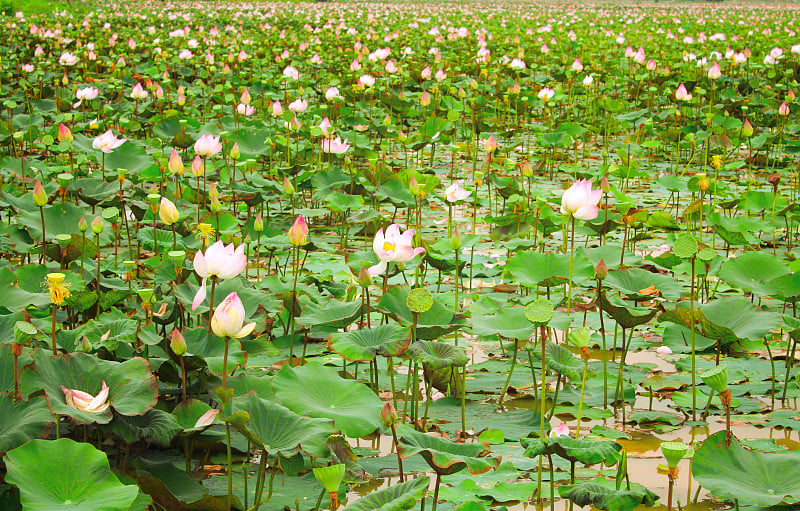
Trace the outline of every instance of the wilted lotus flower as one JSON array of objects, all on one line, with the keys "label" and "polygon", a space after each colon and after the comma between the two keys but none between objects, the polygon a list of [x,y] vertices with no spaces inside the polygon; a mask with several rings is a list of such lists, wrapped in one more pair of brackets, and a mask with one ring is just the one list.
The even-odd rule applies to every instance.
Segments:
[{"label": "wilted lotus flower", "polygon": [[465,199],[473,193],[461,187],[459,183],[453,183],[445,189],[445,198],[448,202],[452,203],[460,201]]},{"label": "wilted lotus flower", "polygon": [[195,255],[193,261],[194,270],[202,279],[200,288],[195,295],[192,305],[193,311],[206,299],[206,280],[210,277],[215,276],[221,279],[228,279],[239,275],[245,268],[247,264],[247,259],[244,253],[244,243],[235,249],[233,242],[227,246],[220,240],[209,246],[204,255],[200,250]]},{"label": "wilted lotus flower", "polygon": [[61,388],[64,393],[67,404],[76,409],[84,412],[97,414],[105,411],[109,405],[107,401],[109,393],[109,388],[103,380],[101,390],[96,397],[82,391],[67,388],[61,385]]},{"label": "wilted lotus flower", "polygon": [[239,103],[237,106],[237,112],[239,115],[248,116],[253,115],[255,111],[255,109],[252,105],[248,105],[243,103]]},{"label": "wilted lotus flower", "polygon": [[602,197],[602,189],[592,190],[592,180],[579,179],[562,195],[561,208],[561,213],[571,215],[581,220],[592,220],[598,216],[599,209],[597,205],[600,201]]},{"label": "wilted lotus flower", "polygon": [[78,61],[78,57],[73,54],[69,52],[63,52],[59,59],[59,64],[66,66],[74,66]]},{"label": "wilted lotus flower", "polygon": [[339,155],[343,154],[349,150],[350,146],[347,142],[343,142],[339,136],[334,139],[323,139],[321,143],[323,152],[335,154]]},{"label": "wilted lotus flower", "polygon": [[368,269],[369,274],[373,276],[381,274],[386,270],[388,262],[392,261],[399,262],[406,262],[411,260],[417,255],[425,252],[425,249],[420,247],[414,249],[413,244],[414,229],[409,229],[400,234],[400,224],[391,224],[386,230],[385,235],[383,229],[379,229],[375,236],[373,243],[373,250],[378,257],[380,261],[377,265],[373,266]]},{"label": "wilted lotus flower", "polygon": [[211,326],[213,333],[220,337],[240,338],[249,335],[255,328],[255,321],[244,325],[245,315],[245,311],[242,303],[236,292],[231,292],[216,308],[211,321]]},{"label": "wilted lotus flower", "polygon": [[222,150],[222,145],[219,140],[219,136],[215,137],[209,134],[204,134],[194,143],[194,149],[197,154],[204,157],[212,156],[218,153]]},{"label": "wilted lotus flower", "polygon": [[199,417],[194,426],[194,428],[200,428],[208,426],[212,424],[220,411],[219,409],[211,409],[205,413],[200,417]]},{"label": "wilted lotus flower", "polygon": [[131,98],[138,100],[145,99],[148,97],[149,93],[142,87],[141,83],[137,82],[137,83],[132,89],[131,94]]},{"label": "wilted lotus flower", "polygon": [[98,149],[105,153],[111,153],[115,149],[122,145],[127,139],[118,139],[110,129],[99,136],[95,137],[92,144],[93,148]]}]

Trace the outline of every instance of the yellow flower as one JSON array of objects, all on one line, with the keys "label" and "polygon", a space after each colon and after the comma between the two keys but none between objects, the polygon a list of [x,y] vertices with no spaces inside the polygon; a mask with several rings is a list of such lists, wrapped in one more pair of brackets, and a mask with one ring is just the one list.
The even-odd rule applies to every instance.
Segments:
[{"label": "yellow flower", "polygon": [[722,156],[720,155],[713,155],[712,158],[712,166],[713,168],[718,170],[721,168],[722,162]]},{"label": "yellow flower", "polygon": [[68,289],[69,283],[64,283],[65,275],[62,273],[48,273],[46,279],[46,284],[48,288],[49,297],[52,303],[56,305],[61,305],[65,299],[71,296],[71,295]]},{"label": "yellow flower", "polygon": [[215,232],[214,227],[210,224],[204,223],[200,223],[197,227],[196,237],[207,241],[214,236]]}]

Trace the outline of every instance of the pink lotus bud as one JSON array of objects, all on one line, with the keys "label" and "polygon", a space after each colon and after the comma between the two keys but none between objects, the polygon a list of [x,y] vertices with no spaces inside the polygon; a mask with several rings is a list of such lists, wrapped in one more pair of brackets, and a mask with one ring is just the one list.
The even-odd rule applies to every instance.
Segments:
[{"label": "pink lotus bud", "polygon": [[383,425],[389,427],[397,423],[398,419],[398,415],[396,410],[391,402],[386,402],[382,408],[380,414],[380,418]]},{"label": "pink lotus bud", "polygon": [[161,198],[159,210],[159,215],[161,222],[168,226],[173,224],[178,221],[180,215],[174,203],[165,197],[162,196]]},{"label": "pink lotus bud", "polygon": [[216,308],[211,321],[211,325],[213,333],[220,337],[240,338],[248,335],[255,329],[255,322],[244,324],[245,316],[245,311],[242,303],[236,292],[232,292]]},{"label": "pink lotus bud", "polygon": [[60,142],[66,140],[72,143],[73,139],[73,136],[70,130],[67,126],[60,122],[58,129],[58,133],[57,137]]},{"label": "pink lotus bud", "polygon": [[711,67],[708,72],[708,78],[712,80],[715,80],[721,77],[721,71],[719,63],[715,62]]},{"label": "pink lotus bud", "polygon": [[185,354],[187,350],[186,342],[184,337],[179,330],[176,328],[172,330],[171,336],[170,347],[176,355],[181,356]]},{"label": "pink lotus bud", "polygon": [[197,177],[204,175],[204,167],[202,159],[198,153],[195,157],[192,163],[192,171],[194,176]]},{"label": "pink lotus bud", "polygon": [[563,422],[561,422],[557,427],[552,429],[550,433],[550,437],[552,438],[560,436],[569,436],[570,433],[568,425]]},{"label": "pink lotus bud", "polygon": [[303,216],[299,215],[296,219],[288,232],[289,239],[292,245],[299,246],[306,244],[309,231],[308,227]]},{"label": "pink lotus bud", "polygon": [[215,183],[211,181],[209,191],[210,201],[209,208],[211,212],[216,213],[220,212],[222,210],[222,206],[220,202],[219,197],[218,191]]},{"label": "pink lotus bud", "polygon": [[561,208],[561,214],[571,215],[580,220],[592,220],[598,216],[599,209],[597,205],[602,197],[602,189],[592,190],[592,180],[579,179],[562,195]]},{"label": "pink lotus bud", "polygon": [[754,129],[748,119],[745,119],[742,129],[742,135],[748,138],[752,136],[754,132]]},{"label": "pink lotus bud", "polygon": [[240,103],[247,105],[249,105],[251,101],[251,96],[247,88],[245,88],[240,97]]},{"label": "pink lotus bud", "polygon": [[48,204],[48,197],[46,192],[43,186],[39,180],[36,180],[33,192],[33,201],[36,206],[41,208]]},{"label": "pink lotus bud", "polygon": [[786,102],[784,100],[780,106],[778,110],[778,114],[782,116],[785,116],[789,114],[790,110]]},{"label": "pink lotus bud", "polygon": [[424,90],[420,97],[420,103],[423,107],[427,107],[431,103],[431,99],[428,93]]},{"label": "pink lotus bud", "polygon": [[176,150],[173,148],[167,166],[169,171],[174,175],[183,175],[184,171],[184,165],[182,160]]}]

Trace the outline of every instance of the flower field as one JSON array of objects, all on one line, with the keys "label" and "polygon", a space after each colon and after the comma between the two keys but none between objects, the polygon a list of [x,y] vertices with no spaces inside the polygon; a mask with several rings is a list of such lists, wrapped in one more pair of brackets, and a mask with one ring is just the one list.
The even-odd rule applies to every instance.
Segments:
[{"label": "flower field", "polygon": [[34,14],[3,7],[0,61],[0,511],[377,510],[470,511],[544,509],[791,509],[800,504],[800,436],[797,302],[800,298],[800,10],[791,4],[718,2],[371,3],[141,2],[74,1],[67,9]]}]

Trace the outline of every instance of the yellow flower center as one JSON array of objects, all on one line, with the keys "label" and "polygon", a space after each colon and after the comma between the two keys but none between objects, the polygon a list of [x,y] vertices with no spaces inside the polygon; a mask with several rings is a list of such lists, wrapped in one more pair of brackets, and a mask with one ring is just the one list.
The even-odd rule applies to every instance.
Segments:
[{"label": "yellow flower center", "polygon": [[393,252],[395,249],[395,244],[390,243],[388,242],[384,242],[383,249],[386,252]]}]

